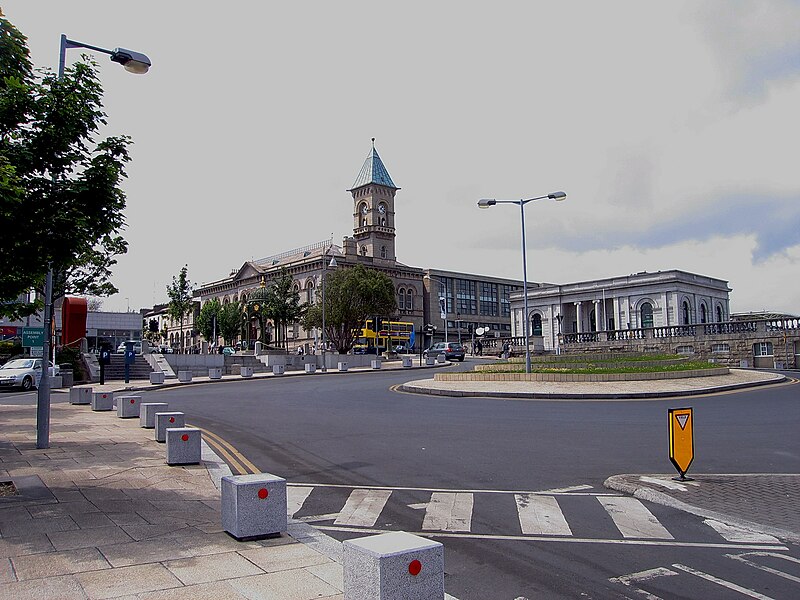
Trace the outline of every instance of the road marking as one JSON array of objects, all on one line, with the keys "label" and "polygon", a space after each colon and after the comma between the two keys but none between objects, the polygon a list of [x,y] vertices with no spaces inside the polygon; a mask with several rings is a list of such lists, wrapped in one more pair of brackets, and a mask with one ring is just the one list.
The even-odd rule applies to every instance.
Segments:
[{"label": "road marking", "polygon": [[662,526],[656,518],[638,499],[629,497],[617,497],[613,498],[603,497],[597,497],[599,501],[610,516],[624,538],[639,538],[674,539],[672,535]]},{"label": "road marking", "polygon": [[334,520],[338,518],[340,513],[336,512],[338,513],[334,513],[315,515],[301,517],[294,519],[303,522],[311,523],[323,521]]},{"label": "road marking", "polygon": [[698,486],[697,482],[685,482],[681,483],[654,477],[642,476],[638,479],[642,482],[661,486],[671,490],[684,491],[688,491],[687,485],[691,485]]},{"label": "road marking", "polygon": [[337,519],[335,521],[335,525],[352,525],[366,527],[373,527],[391,494],[391,491],[375,489],[354,489],[349,496]]},{"label": "road marking", "polygon": [[207,443],[215,448],[220,450],[224,458],[228,459],[240,474],[257,474],[261,473],[260,469],[240,453],[233,445],[226,441],[218,435],[206,429],[192,425],[194,427],[200,430]]},{"label": "road marking", "polygon": [[560,535],[571,536],[572,532],[554,496],[540,496],[528,494],[516,494],[515,498],[520,526],[523,534],[534,535]]},{"label": "road marking", "polygon": [[765,556],[777,558],[800,564],[800,560],[791,556],[773,553],[774,552],[752,552],[744,554],[734,555],[729,554],[725,556],[740,561],[752,567],[781,577],[800,584],[800,577],[763,565],[753,562],[743,557],[748,556]]},{"label": "road marking", "polygon": [[728,541],[734,542],[753,543],[777,544],[781,541],[770,535],[762,533],[750,531],[749,530],[710,519],[705,519],[703,522],[714,529],[718,534]]},{"label": "road marking", "polygon": [[426,508],[426,512],[422,527],[423,530],[455,531],[470,531],[473,506],[473,493],[454,493],[434,492]]},{"label": "road marking", "polygon": [[674,571],[661,567],[652,569],[614,578],[610,578],[608,582],[619,583],[628,587],[632,587],[632,590],[636,593],[643,596],[647,600],[662,600],[661,598],[642,589],[633,587],[630,584],[645,582],[659,577],[677,575],[679,574]]},{"label": "road marking", "polygon": [[[445,492],[450,493],[476,493],[511,494],[554,495],[612,497],[620,497],[620,493],[610,492],[592,492],[568,491],[582,486],[575,486],[575,488],[562,488],[566,491],[554,490],[543,491],[517,490],[470,489],[429,488],[419,487],[387,486],[376,486],[341,484],[297,482],[295,483],[287,483],[287,486],[302,486],[359,489],[403,491]],[[593,486],[586,486],[590,488]]]},{"label": "road marking", "polygon": [[775,600],[770,597],[740,586],[736,584],[723,580],[714,576],[691,568],[681,564],[673,564],[672,566],[675,568],[731,590],[758,600]]},{"label": "road marking", "polygon": [[[789,551],[787,546],[772,546],[745,544],[693,542],[684,542],[668,540],[636,539],[613,539],[535,536],[513,535],[479,534],[455,532],[407,531],[428,538],[454,538],[507,541],[550,542],[575,543],[596,543],[616,545],[648,546],[720,549],[743,550],[758,550]],[[382,534],[393,530],[387,529],[345,527],[333,525],[315,525],[316,529],[345,532]]]},{"label": "road marking", "polygon": [[312,491],[314,487],[306,486],[293,486],[291,487],[287,487],[287,512],[290,518],[301,509],[304,503]]}]

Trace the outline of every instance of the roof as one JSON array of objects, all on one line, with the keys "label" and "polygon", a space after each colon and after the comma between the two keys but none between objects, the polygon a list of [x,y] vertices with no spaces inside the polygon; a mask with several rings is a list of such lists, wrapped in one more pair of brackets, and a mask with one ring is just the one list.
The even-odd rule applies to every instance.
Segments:
[{"label": "roof", "polygon": [[372,138],[372,148],[370,153],[366,159],[350,191],[359,187],[370,184],[376,184],[395,189],[400,189],[393,182],[374,145],[374,138]]}]

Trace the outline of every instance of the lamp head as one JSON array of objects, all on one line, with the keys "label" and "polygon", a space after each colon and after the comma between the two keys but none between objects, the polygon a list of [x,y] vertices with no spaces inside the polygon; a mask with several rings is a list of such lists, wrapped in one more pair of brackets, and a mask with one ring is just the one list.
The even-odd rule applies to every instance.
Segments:
[{"label": "lamp head", "polygon": [[567,196],[566,192],[561,191],[557,191],[550,194],[548,194],[548,198],[557,201],[563,201]]},{"label": "lamp head", "polygon": [[481,199],[478,203],[478,207],[484,209],[496,205],[497,202],[496,199]]},{"label": "lamp head", "polygon": [[336,268],[338,265],[337,261],[336,261],[335,257],[332,257],[328,265],[328,267],[332,268]]},{"label": "lamp head", "polygon": [[147,72],[152,64],[149,58],[145,54],[122,48],[115,48],[111,54],[111,60],[120,64],[129,72],[137,74],[143,74]]}]

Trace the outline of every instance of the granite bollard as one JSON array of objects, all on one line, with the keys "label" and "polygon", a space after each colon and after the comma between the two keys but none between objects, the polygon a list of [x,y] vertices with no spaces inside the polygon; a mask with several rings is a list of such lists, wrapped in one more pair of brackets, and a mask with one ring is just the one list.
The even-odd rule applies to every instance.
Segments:
[{"label": "granite bollard", "polygon": [[119,396],[116,398],[117,408],[117,417],[122,418],[134,418],[140,416],[140,412],[141,396],[130,395],[132,396]]},{"label": "granite bollard", "polygon": [[316,364],[312,363],[306,363],[304,369],[305,367],[305,373],[310,374],[312,374],[316,372]]},{"label": "granite bollard", "polygon": [[277,364],[272,366],[272,370],[274,375],[284,375],[285,371],[285,365]]},{"label": "granite bollard", "polygon": [[184,427],[171,427],[166,429],[166,461],[168,465],[199,464],[201,460],[201,445],[202,437],[201,432],[198,428]]},{"label": "granite bollard", "polygon": [[70,403],[74,405],[87,405],[91,404],[93,388],[89,387],[85,387],[81,388],[77,387],[72,387],[70,390]]},{"label": "granite bollard", "polygon": [[287,530],[287,506],[286,479],[267,473],[236,476],[225,476],[221,478],[221,512],[223,529],[238,540],[248,540],[277,535]]},{"label": "granite bollard", "polygon": [[436,359],[432,356],[427,356],[426,359],[426,366],[434,366],[436,361]]},{"label": "granite bollard", "polygon": [[151,384],[163,384],[165,381],[165,375],[163,371],[154,372],[150,373],[149,378]]},{"label": "granite bollard", "polygon": [[155,415],[159,412],[167,412],[168,408],[168,403],[142,403],[140,406],[140,427],[145,428],[155,428]]},{"label": "granite bollard", "polygon": [[436,356],[436,362],[440,364],[442,364],[446,362],[446,357],[444,353],[441,353]]},{"label": "granite bollard", "polygon": [[185,426],[185,414],[182,412],[157,412],[155,415],[155,440],[159,442],[166,442],[166,430],[169,428],[180,428]]},{"label": "granite bollard", "polygon": [[337,365],[338,371],[342,372],[346,372],[348,369],[348,363],[344,361],[341,361],[337,363]]},{"label": "granite bollard", "polygon": [[184,383],[191,382],[192,380],[192,371],[178,371],[178,378],[179,382]]},{"label": "granite bollard", "polygon": [[413,357],[411,356],[403,356],[402,359],[402,367],[405,368],[409,368],[413,366]]},{"label": "granite bollard", "polygon": [[242,366],[240,370],[240,376],[243,378],[251,378],[253,375],[253,367],[243,366]]},{"label": "granite bollard", "polygon": [[371,367],[373,370],[377,370],[381,369],[382,362],[379,358],[375,360],[371,360]]},{"label": "granite bollard", "polygon": [[344,593],[345,600],[373,599],[378,600],[444,600],[444,548],[441,543],[404,532],[399,531],[343,541]]},{"label": "granite bollard", "polygon": [[113,395],[109,392],[94,392],[92,396],[91,407],[93,411],[109,411],[113,410]]},{"label": "granite bollard", "polygon": [[222,368],[217,367],[213,367],[208,369],[208,378],[214,380],[218,380],[222,378]]}]

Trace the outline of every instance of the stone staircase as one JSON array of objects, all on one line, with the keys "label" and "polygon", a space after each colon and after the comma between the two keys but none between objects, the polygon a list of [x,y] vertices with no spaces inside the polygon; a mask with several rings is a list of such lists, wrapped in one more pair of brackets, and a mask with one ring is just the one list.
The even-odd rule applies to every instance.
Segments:
[{"label": "stone staircase", "polygon": [[[105,380],[124,380],[125,376],[125,363],[123,354],[111,354],[111,364],[105,366]],[[148,379],[153,370],[149,363],[143,355],[136,355],[136,360],[134,364],[130,365],[130,379]]]}]

